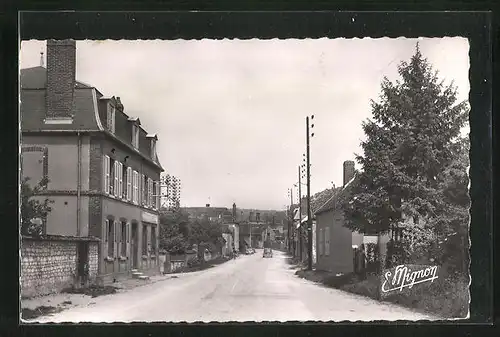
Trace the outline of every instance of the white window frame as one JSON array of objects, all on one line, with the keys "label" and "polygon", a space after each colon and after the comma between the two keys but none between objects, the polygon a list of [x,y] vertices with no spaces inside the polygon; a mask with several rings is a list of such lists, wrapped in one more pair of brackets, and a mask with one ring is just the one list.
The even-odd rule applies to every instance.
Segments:
[{"label": "white window frame", "polygon": [[103,175],[104,193],[109,194],[110,192],[110,188],[109,190],[110,184],[110,157],[106,155],[103,158],[103,171],[104,175]]},{"label": "white window frame", "polygon": [[138,172],[134,170],[133,173],[133,185],[132,196],[132,200],[134,204],[138,204]]},{"label": "white window frame", "polygon": [[118,195],[116,195],[120,198],[123,198],[123,164],[120,162],[118,162],[118,166],[117,164],[119,174],[118,177]]},{"label": "white window frame", "polygon": [[158,209],[160,209],[160,194],[161,192],[160,187],[160,183],[158,180],[156,183],[156,199],[155,197],[156,203],[155,208]]},{"label": "white window frame", "polygon": [[114,172],[114,179],[113,190],[113,194],[115,197],[118,196],[118,190],[119,188],[118,183],[119,181],[117,173],[118,169],[118,161],[115,160],[114,163],[114,168],[113,166]]},{"label": "white window frame", "polygon": [[151,178],[148,178],[148,196],[147,205],[150,207],[154,206],[153,205],[153,182]]},{"label": "white window frame", "polygon": [[330,254],[330,227],[328,226],[326,227],[325,228],[325,246],[324,248],[325,252],[325,256],[329,256]]},{"label": "white window frame", "polygon": [[133,200],[132,199],[132,178],[133,180],[132,173],[132,169],[131,167],[127,167],[126,175],[127,179],[126,180],[127,184],[126,189],[126,199],[129,201]]}]

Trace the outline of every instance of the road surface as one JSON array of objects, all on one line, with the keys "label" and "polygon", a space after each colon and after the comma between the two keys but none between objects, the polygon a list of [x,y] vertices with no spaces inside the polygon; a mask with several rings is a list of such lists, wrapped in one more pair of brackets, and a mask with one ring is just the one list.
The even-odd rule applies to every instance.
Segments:
[{"label": "road surface", "polygon": [[282,321],[335,321],[408,320],[435,319],[392,304],[378,302],[364,297],[325,287],[297,277],[287,263],[285,254],[275,251],[273,258],[262,258],[262,250],[257,250],[256,254],[241,257],[209,269],[193,273],[181,274],[177,277],[135,288],[126,292],[95,298],[95,304],[85,307],[75,307],[53,315],[39,318],[38,322],[176,322]]}]

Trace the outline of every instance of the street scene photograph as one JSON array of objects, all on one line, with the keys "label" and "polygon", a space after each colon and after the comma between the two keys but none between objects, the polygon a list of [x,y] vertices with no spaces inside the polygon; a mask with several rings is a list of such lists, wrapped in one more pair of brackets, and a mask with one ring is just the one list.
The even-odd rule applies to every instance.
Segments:
[{"label": "street scene photograph", "polygon": [[393,38],[165,40],[22,40],[19,53],[20,141],[20,188],[19,260],[20,323],[247,322],[441,321],[468,318],[470,301],[469,178],[469,41],[460,37],[428,38]]}]

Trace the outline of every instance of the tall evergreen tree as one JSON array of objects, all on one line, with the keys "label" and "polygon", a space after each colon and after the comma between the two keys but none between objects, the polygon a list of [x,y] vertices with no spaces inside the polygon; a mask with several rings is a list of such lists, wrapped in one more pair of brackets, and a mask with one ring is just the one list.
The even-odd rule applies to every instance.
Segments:
[{"label": "tall evergreen tree", "polygon": [[[385,78],[382,83],[380,102],[371,101],[373,118],[363,123],[366,140],[361,143],[364,154],[355,156],[362,167],[362,171],[353,185],[354,192],[352,198],[343,204],[346,215],[347,227],[365,233],[384,233],[402,221],[403,217],[423,221],[427,229],[431,228],[436,237],[444,237],[453,231],[453,222],[468,204],[466,164],[468,166],[468,155],[464,155],[464,141],[461,137],[461,129],[466,125],[468,118],[468,102],[457,102],[457,90],[453,83],[445,88],[444,81],[439,81],[437,73],[422,55],[417,44],[416,51],[409,63],[403,61],[397,69],[401,78],[394,83]],[[452,178],[454,174],[461,177],[460,183]]]}]

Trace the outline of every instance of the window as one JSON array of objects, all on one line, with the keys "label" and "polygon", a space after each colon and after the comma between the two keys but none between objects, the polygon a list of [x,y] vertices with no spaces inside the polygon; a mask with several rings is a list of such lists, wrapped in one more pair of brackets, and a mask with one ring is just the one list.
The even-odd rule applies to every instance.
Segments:
[{"label": "window", "polygon": [[156,255],[156,226],[152,226],[151,229],[151,253],[152,255]]},{"label": "window", "polygon": [[107,233],[106,238],[108,249],[108,256],[110,257],[114,257],[114,243],[115,241],[114,220],[110,219],[107,219]]},{"label": "window", "polygon": [[115,174],[116,170],[116,162],[114,159],[110,158],[109,163],[110,161],[109,170],[109,175],[110,179],[109,184],[109,193],[113,195],[115,195],[115,187],[117,184],[117,182],[115,184],[115,179],[117,180],[117,178]]},{"label": "window", "polygon": [[108,105],[107,116],[107,127],[110,132],[115,133],[115,107],[110,105]]},{"label": "window", "polygon": [[330,229],[331,228],[327,227],[325,229],[325,255],[328,256],[329,256],[330,250]]},{"label": "window", "polygon": [[319,246],[318,244],[319,251],[319,255],[323,255],[323,239],[324,241],[323,233],[323,229],[321,229],[323,228],[319,229]]},{"label": "window", "polygon": [[126,173],[126,169],[121,162],[117,162],[117,169],[118,185],[117,192],[115,195],[120,198],[123,198],[123,189],[124,173]]},{"label": "window", "polygon": [[121,256],[127,256],[127,225],[126,221],[122,221],[121,224]]},{"label": "window", "polygon": [[157,182],[155,184],[155,195],[156,193],[155,202],[155,208],[158,209],[160,208],[160,195],[161,191],[160,188],[160,184],[161,183]]},{"label": "window", "polygon": [[145,205],[147,204],[148,196],[148,177],[142,174],[141,174],[142,192],[142,204]]},{"label": "window", "polygon": [[139,182],[139,176],[137,171],[133,171],[133,189],[132,194],[133,192],[132,198],[134,203],[137,204],[138,204],[138,200]]},{"label": "window", "polygon": [[157,140],[153,139],[151,141],[151,158],[154,160],[156,160],[156,141]]},{"label": "window", "polygon": [[153,204],[153,182],[151,178],[148,178],[147,182],[149,183],[147,185],[148,189],[148,193],[147,206],[151,207]]},{"label": "window", "polygon": [[142,240],[142,253],[143,255],[147,255],[148,247],[147,234],[147,225],[143,225]]},{"label": "window", "polygon": [[127,167],[126,170],[125,176],[126,178],[124,183],[126,187],[126,189],[125,196],[126,200],[131,201],[132,199],[132,179],[133,179],[132,175],[132,171],[131,167]]},{"label": "window", "polygon": [[104,177],[103,181],[104,185],[103,189],[105,193],[110,193],[110,171],[111,173],[110,166],[110,157],[105,155],[104,157],[103,166]]},{"label": "window", "polygon": [[132,144],[137,150],[139,147],[139,128],[138,126],[134,124],[132,127]]}]

